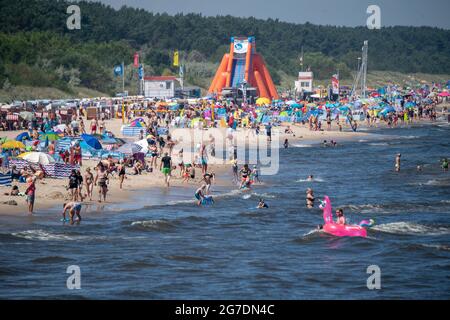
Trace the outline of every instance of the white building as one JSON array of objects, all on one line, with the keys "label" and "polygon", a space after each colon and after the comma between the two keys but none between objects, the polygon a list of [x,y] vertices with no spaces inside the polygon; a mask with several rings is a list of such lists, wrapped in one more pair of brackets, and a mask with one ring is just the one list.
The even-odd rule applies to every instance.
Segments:
[{"label": "white building", "polygon": [[298,93],[313,92],[313,72],[299,72],[298,81],[295,81],[295,88],[297,92]]},{"label": "white building", "polygon": [[173,76],[149,76],[144,78],[144,93],[145,97],[161,99],[169,99],[175,97],[175,90],[178,85],[177,77]]}]

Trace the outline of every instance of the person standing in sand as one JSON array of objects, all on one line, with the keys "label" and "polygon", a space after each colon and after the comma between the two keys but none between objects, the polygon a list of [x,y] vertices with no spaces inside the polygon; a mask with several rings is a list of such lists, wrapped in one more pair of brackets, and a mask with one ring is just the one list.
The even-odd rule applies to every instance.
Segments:
[{"label": "person standing in sand", "polygon": [[401,155],[399,152],[396,156],[395,161],[395,171],[398,172],[400,171],[401,163]]},{"label": "person standing in sand", "polygon": [[160,169],[164,175],[165,177],[165,181],[168,188],[169,186],[170,179],[171,175],[172,163],[171,157],[167,154],[169,153],[165,152],[160,164]]},{"label": "person standing in sand", "polygon": [[98,123],[97,119],[93,119],[91,122],[90,126],[91,128],[91,135],[93,135],[97,133],[97,129]]},{"label": "person standing in sand", "polygon": [[97,167],[97,173],[94,182],[95,185],[98,185],[99,189],[99,202],[102,202],[102,195],[103,197],[103,201],[106,202],[106,197],[108,189],[107,186],[108,177],[108,173],[103,164],[100,162]]},{"label": "person standing in sand", "polygon": [[117,168],[118,172],[120,185],[120,189],[122,189],[123,185],[123,182],[126,177],[126,172],[124,162],[125,161],[121,160]]},{"label": "person standing in sand", "polygon": [[89,167],[85,169],[87,170],[86,171],[84,179],[85,180],[86,188],[87,192],[86,197],[89,196],[90,200],[91,201],[92,201],[92,197],[94,184],[94,177]]},{"label": "person standing in sand", "polygon": [[27,196],[26,202],[27,200],[29,214],[33,214],[35,198],[36,189],[35,182],[36,178],[34,176],[30,175],[26,178],[27,188],[25,191],[25,195]]}]

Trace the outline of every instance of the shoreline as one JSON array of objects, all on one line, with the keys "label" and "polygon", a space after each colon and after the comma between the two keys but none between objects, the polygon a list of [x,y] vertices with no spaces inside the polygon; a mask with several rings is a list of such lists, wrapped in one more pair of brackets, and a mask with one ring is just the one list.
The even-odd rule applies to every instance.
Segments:
[{"label": "shoreline", "polygon": [[[38,217],[43,214],[60,211],[62,205],[65,201],[69,201],[67,197],[69,195],[65,188],[68,179],[47,179],[37,182],[37,189],[34,215],[28,215],[25,197],[4,195],[5,192],[9,191],[10,187],[0,187],[0,216],[11,216]],[[140,175],[128,175],[124,182],[124,189],[120,190],[117,178],[112,178],[109,185],[107,203],[100,203],[96,201],[98,193],[96,186],[94,188],[92,201],[84,201],[82,213],[107,212],[123,203],[133,203],[136,198],[136,194],[144,193],[156,189],[165,189],[163,176],[161,172],[153,172]],[[279,135],[279,148],[282,149],[282,142],[288,137],[290,147],[312,146],[321,144],[325,140],[335,140],[339,144],[343,142],[358,142],[358,139],[367,142],[388,138],[390,135],[378,134],[384,129],[389,129],[385,124],[372,127],[367,126],[366,121],[360,121],[358,128],[363,130],[357,132],[349,131],[349,127],[345,124],[344,131],[340,132],[333,125],[331,131],[310,131],[305,125],[289,124],[295,135],[283,133]],[[233,187],[231,180],[225,177],[232,172],[227,160],[225,164],[210,164],[208,171],[214,171],[216,175],[216,182],[212,187]],[[197,173],[196,179],[186,184],[182,183],[177,169],[171,181],[171,188],[195,189],[199,181],[200,169],[196,169]],[[123,137],[120,131],[121,122],[117,118],[107,122],[107,126],[119,137]],[[438,124],[447,122],[438,122],[420,121],[409,125],[396,127],[407,129],[411,127]],[[81,169],[82,175],[88,166],[92,168],[97,162],[93,160],[83,160],[83,165]],[[245,131],[241,127],[236,133],[237,140],[245,138]],[[18,205],[9,205],[4,203],[8,201],[16,201]],[[177,154],[175,150],[186,145],[175,146],[173,154]],[[10,135],[17,135],[18,131],[12,131]],[[256,147],[253,143],[247,147]],[[190,152],[185,152],[188,156],[192,156]],[[279,128],[284,129],[287,125],[283,125]],[[20,189],[25,184],[18,184]],[[261,131],[261,137],[266,135]],[[208,129],[203,134],[208,134]]]}]

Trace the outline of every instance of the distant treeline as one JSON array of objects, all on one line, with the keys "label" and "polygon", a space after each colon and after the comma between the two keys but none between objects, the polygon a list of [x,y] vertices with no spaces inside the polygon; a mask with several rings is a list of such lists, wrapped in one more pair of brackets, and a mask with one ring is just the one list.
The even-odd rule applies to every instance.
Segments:
[{"label": "distant treeline", "polygon": [[[133,52],[139,51],[147,68],[145,73],[160,74],[175,73],[171,56],[174,49],[180,50],[182,60],[209,65],[219,62],[223,54],[228,51],[230,36],[256,36],[257,49],[264,57],[276,83],[280,81],[280,73],[295,76],[299,69],[299,58],[302,46],[304,51],[304,67],[310,66],[315,73],[316,78],[325,79],[338,70],[343,78],[348,78],[357,65],[357,60],[364,40],[369,40],[369,70],[385,70],[412,73],[450,74],[450,31],[431,27],[391,27],[373,31],[363,27],[352,28],[348,27],[318,26],[309,23],[301,24],[286,23],[271,19],[239,18],[228,16],[206,17],[196,14],[177,15],[157,14],[124,6],[119,11],[100,3],[82,1],[78,2],[50,0],[0,0],[0,86],[23,84],[41,86],[54,86],[69,92],[73,86],[83,86],[106,92],[114,91],[112,67],[123,61],[131,65]],[[67,7],[75,3],[81,7],[81,30],[70,30],[66,27]],[[127,77],[127,82],[137,75],[130,73]]]}]

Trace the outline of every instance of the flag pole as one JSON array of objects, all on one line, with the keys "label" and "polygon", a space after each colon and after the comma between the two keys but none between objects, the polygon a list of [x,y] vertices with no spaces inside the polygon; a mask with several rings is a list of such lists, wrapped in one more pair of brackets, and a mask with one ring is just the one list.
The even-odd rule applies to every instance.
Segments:
[{"label": "flag pole", "polygon": [[123,94],[125,93],[124,86],[125,81],[124,80],[125,69],[124,66],[124,62],[122,62],[122,90],[123,88],[122,92]]}]

